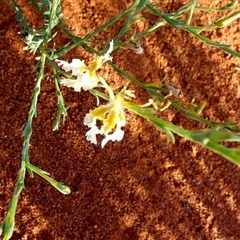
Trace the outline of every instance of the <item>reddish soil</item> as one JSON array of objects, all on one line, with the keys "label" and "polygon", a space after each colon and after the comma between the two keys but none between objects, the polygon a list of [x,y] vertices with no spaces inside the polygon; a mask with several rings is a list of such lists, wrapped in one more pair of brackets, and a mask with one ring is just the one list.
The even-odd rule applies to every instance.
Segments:
[{"label": "reddish soil", "polygon": [[[67,105],[70,106],[65,124],[56,132],[51,131],[57,110],[54,84],[49,76],[43,82],[38,107],[38,116],[34,119],[33,134],[31,144],[31,163],[51,173],[52,177],[63,182],[71,188],[72,194],[65,196],[58,192],[43,179],[35,175],[35,178],[26,177],[26,189],[22,193],[17,210],[15,231],[12,239],[63,240],[68,239],[91,240],[194,240],[199,239],[240,240],[240,168],[212,152],[176,136],[176,144],[172,144],[165,135],[145,120],[128,112],[124,139],[120,142],[108,142],[104,149],[90,143],[85,139],[86,127],[83,123],[83,118],[88,111],[95,106],[95,98],[87,92],[78,93],[65,87],[61,88]],[[207,104],[202,116],[209,119],[221,121],[240,121],[240,72],[234,68],[240,65],[240,60],[212,47],[204,45],[184,31],[174,29],[170,26],[165,26],[141,40],[145,50],[142,55],[135,54],[131,51],[115,52],[113,58],[116,64],[143,82],[153,82],[163,78],[167,72],[169,79],[181,89],[180,100],[190,101],[194,97],[198,103],[206,100]],[[0,222],[4,218],[11,198],[20,164],[22,144],[21,129],[27,118],[35,75],[31,73],[36,63],[35,57],[23,50],[24,44],[17,32],[22,29],[16,24],[14,12],[5,0],[0,0],[0,55],[1,59],[0,70],[1,75],[0,102],[1,117],[0,128]],[[84,0],[80,1],[63,0],[63,11],[70,29],[81,38],[126,8],[131,1],[119,0]],[[233,49],[240,51],[239,19],[227,27],[205,33],[211,39],[232,45]],[[204,126],[186,118],[170,108],[163,113],[162,117],[188,129],[204,128]],[[39,26],[39,16],[26,0],[18,1],[26,12],[26,17],[33,27]],[[126,82],[107,66],[101,71],[112,85],[119,88]],[[194,15],[195,24],[207,24],[224,13],[205,13],[199,12]],[[122,26],[120,22],[92,40],[98,41],[114,36]],[[175,10],[183,5],[183,1],[166,1],[160,1],[160,6],[167,12]],[[80,48],[68,54],[63,60],[70,60],[75,57],[91,61],[90,55]],[[208,1],[202,0],[197,3],[203,6],[223,6],[231,1]],[[150,97],[147,93],[136,88],[138,100],[144,102]],[[153,22],[158,20],[145,12],[146,22]],[[137,32],[146,26],[142,22],[135,26]],[[64,44],[68,41],[62,36],[59,43]]]}]

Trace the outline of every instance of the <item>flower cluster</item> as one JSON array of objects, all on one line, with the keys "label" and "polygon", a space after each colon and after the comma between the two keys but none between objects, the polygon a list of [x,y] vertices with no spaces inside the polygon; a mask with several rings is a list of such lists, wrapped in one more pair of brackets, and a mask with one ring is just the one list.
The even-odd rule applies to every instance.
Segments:
[{"label": "flower cluster", "polygon": [[[94,109],[89,111],[86,115],[84,119],[84,124],[91,129],[86,133],[86,139],[92,143],[97,144],[97,140],[96,135],[99,134],[105,137],[102,141],[101,146],[104,147],[108,141],[121,141],[124,135],[124,132],[121,128],[125,126],[126,122],[123,106],[125,97],[129,92],[129,96],[135,96],[127,90],[125,86],[122,91],[115,95],[104,79],[102,77],[98,76],[96,72],[100,69],[103,63],[113,58],[110,55],[113,50],[113,41],[111,41],[108,51],[104,55],[97,58],[90,67],[86,66],[82,60],[77,59],[73,59],[71,63],[66,62],[61,60],[57,60],[58,64],[61,68],[67,72],[71,71],[71,75],[76,77],[76,79],[62,78],[60,82],[63,85],[69,87],[73,87],[75,91],[88,90],[92,89],[98,86],[105,87],[109,94],[109,103],[106,105],[101,105]],[[99,128],[97,125],[97,121],[101,121],[103,125]]]}]

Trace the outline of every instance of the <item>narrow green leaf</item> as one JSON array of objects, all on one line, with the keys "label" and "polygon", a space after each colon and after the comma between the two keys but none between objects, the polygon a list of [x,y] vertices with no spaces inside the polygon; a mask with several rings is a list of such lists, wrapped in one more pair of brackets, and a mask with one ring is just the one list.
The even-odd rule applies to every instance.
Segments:
[{"label": "narrow green leaf", "polygon": [[71,191],[69,187],[60,182],[59,182],[52,178],[47,175],[51,175],[49,173],[29,163],[26,164],[27,168],[32,169],[30,170],[34,172],[46,180],[55,188],[63,194],[70,194]]},{"label": "narrow green leaf", "polygon": [[227,11],[232,9],[236,6],[238,5],[238,0],[236,0],[222,7],[218,8],[206,7],[196,6],[196,9],[209,12],[210,11]]}]

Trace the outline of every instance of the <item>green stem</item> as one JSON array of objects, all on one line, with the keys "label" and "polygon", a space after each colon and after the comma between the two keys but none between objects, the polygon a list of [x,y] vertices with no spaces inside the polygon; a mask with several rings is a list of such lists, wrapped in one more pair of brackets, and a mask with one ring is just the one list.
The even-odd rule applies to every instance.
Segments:
[{"label": "green stem", "polygon": [[205,11],[207,12],[212,11],[228,11],[232,9],[233,7],[237,6],[238,2],[238,0],[234,0],[234,1],[224,6],[219,8],[215,8],[207,7],[196,6],[195,9]]},{"label": "green stem", "polygon": [[135,17],[136,18],[138,14],[142,12],[143,8],[147,5],[148,0],[140,0],[135,2],[138,2],[138,5],[137,3],[136,8],[134,12],[128,17],[127,21],[126,21],[121,29],[118,34],[114,37],[114,41],[117,42],[118,42],[121,37],[130,32],[130,26],[136,21]]},{"label": "green stem", "polygon": [[186,25],[190,25],[191,20],[194,12],[197,1],[198,0],[192,0],[191,5],[188,16],[186,21]]},{"label": "green stem", "polygon": [[24,187],[24,183],[26,167],[26,162],[24,161],[22,161],[21,167],[18,173],[17,183],[16,184],[12,198],[10,202],[9,208],[7,214],[4,219],[3,223],[0,230],[0,234],[1,236],[3,232],[3,240],[9,240],[12,236],[15,224],[15,218],[16,210],[18,202],[19,196]]},{"label": "green stem", "polygon": [[16,209],[19,197],[20,194],[24,187],[26,168],[29,172],[32,177],[33,175],[32,170],[28,168],[27,169],[27,164],[29,164],[29,153],[30,141],[32,133],[32,121],[34,116],[36,116],[37,112],[37,108],[36,108],[38,97],[40,92],[41,82],[44,76],[44,69],[46,57],[45,54],[42,54],[40,62],[40,70],[38,75],[36,79],[36,83],[34,89],[32,99],[30,110],[28,114],[28,118],[22,134],[22,135],[24,139],[22,152],[22,156],[21,167],[18,173],[18,176],[16,185],[14,191],[13,196],[10,202],[9,208],[6,216],[1,227],[0,233],[2,234],[3,232],[3,240],[7,240],[11,238],[13,233],[15,223],[15,219]]},{"label": "green stem", "polygon": [[59,85],[60,79],[55,68],[52,68],[54,77],[55,88],[56,92],[57,99],[58,111],[56,119],[53,125],[53,131],[58,130],[60,124],[61,116],[63,116],[63,123],[64,125],[65,118],[67,115],[67,108],[66,108],[64,103],[64,99],[60,90]]}]

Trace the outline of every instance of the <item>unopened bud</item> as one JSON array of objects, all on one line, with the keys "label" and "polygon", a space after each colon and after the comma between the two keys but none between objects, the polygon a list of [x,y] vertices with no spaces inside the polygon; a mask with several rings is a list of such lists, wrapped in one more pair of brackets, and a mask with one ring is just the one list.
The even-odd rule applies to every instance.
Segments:
[{"label": "unopened bud", "polygon": [[238,11],[229,16],[224,18],[222,18],[219,20],[213,23],[213,25],[218,27],[220,28],[224,27],[228,25],[232,22],[240,17],[240,11]]}]

